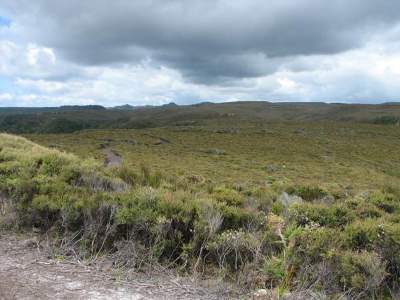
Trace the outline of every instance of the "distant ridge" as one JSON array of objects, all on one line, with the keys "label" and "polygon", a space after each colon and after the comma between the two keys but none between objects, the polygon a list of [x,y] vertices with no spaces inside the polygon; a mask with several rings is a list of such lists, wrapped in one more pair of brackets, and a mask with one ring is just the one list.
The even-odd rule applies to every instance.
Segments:
[{"label": "distant ridge", "polygon": [[62,110],[72,111],[81,110],[105,110],[106,108],[100,105],[82,105],[84,106],[76,105],[67,105],[63,106],[60,106],[59,109]]},{"label": "distant ridge", "polygon": [[122,110],[134,110],[138,108],[135,106],[133,106],[129,104],[124,104],[126,105],[116,106],[111,108],[111,109]]},{"label": "distant ridge", "polygon": [[128,104],[123,105],[119,106],[111,107],[111,109],[118,110],[122,110],[127,111],[140,109],[147,108],[152,108],[161,107],[166,108],[171,107],[169,108],[178,107],[180,106],[173,102],[169,102],[171,103],[164,104],[159,106],[155,105],[151,105],[135,106]]},{"label": "distant ridge", "polygon": [[205,102],[202,102],[198,103],[192,105],[194,106],[202,106],[215,104],[215,103],[208,101],[203,101]]},{"label": "distant ridge", "polygon": [[287,122],[348,121],[385,125],[394,125],[399,123],[400,117],[400,103],[394,102],[376,105],[368,104],[336,104],[320,102],[281,102],[242,101],[218,103],[206,102],[190,105],[178,105],[172,102],[159,106],[133,106],[128,104],[120,106],[107,108],[98,105],[76,106],[64,106],[57,108],[0,108],[0,131],[12,133],[48,133],[69,132],[86,129],[125,128],[148,128],[166,126],[173,126],[181,124],[205,123],[209,121],[219,119],[227,122],[227,118],[232,123],[245,121],[252,122]]},{"label": "distant ridge", "polygon": [[180,105],[175,104],[177,103],[171,102],[163,105],[161,106],[163,107],[177,107]]},{"label": "distant ridge", "polygon": [[380,105],[400,105],[400,102],[383,102],[385,103],[381,103]]}]

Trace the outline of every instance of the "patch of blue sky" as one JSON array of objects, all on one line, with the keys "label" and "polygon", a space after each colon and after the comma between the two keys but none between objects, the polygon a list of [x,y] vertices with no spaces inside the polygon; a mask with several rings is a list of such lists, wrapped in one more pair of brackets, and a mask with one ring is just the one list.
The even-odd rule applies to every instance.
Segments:
[{"label": "patch of blue sky", "polygon": [[12,20],[4,16],[0,15],[0,27],[9,27],[11,25],[12,21]]},{"label": "patch of blue sky", "polygon": [[13,92],[14,88],[14,86],[13,82],[10,78],[3,76],[0,75],[0,93],[6,93]]}]

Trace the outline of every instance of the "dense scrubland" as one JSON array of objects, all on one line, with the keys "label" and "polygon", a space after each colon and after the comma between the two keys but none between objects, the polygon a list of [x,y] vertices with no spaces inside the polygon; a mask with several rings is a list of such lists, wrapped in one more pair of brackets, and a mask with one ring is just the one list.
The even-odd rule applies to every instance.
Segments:
[{"label": "dense scrubland", "polygon": [[[58,256],[74,256],[89,260],[105,255],[112,257],[115,267],[143,269],[159,264],[186,274],[219,277],[251,290],[263,288],[275,296],[291,297],[373,298],[399,298],[400,250],[400,130],[393,121],[378,125],[362,121],[303,120],[267,121],[243,119],[236,116],[222,115],[190,122],[162,125],[153,128],[84,130],[68,134],[28,134],[26,138],[5,134],[0,135],[0,220],[2,229],[35,230],[50,236]],[[123,165],[109,168],[104,165],[105,149],[111,149],[122,157]]]},{"label": "dense scrubland", "polygon": [[243,121],[279,122],[288,121],[308,122],[313,121],[352,121],[376,124],[400,124],[400,105],[396,103],[386,103],[378,105],[354,104],[300,103],[241,102],[222,103],[218,104],[206,102],[200,104],[180,106],[172,103],[161,106],[143,106],[139,107],[125,106],[110,108],[95,105],[85,106],[66,106],[58,108],[0,108],[0,131],[12,133],[69,133],[85,129],[129,129],[152,128],[163,126],[178,126],[194,124],[200,124],[205,120],[218,120],[225,118]]}]

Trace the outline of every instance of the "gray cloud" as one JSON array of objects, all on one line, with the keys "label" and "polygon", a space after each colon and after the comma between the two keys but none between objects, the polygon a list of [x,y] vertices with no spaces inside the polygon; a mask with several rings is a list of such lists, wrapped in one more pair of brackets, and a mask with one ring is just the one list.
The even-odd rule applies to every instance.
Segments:
[{"label": "gray cloud", "polygon": [[311,67],[295,60],[300,57],[315,55],[332,55],[360,47],[375,37],[395,26],[400,20],[400,1],[396,0],[377,1],[373,0],[305,0],[301,1],[283,0],[275,1],[255,0],[251,1],[245,0],[232,1],[226,0],[153,0],[133,1],[115,0],[111,2],[107,0],[74,0],[64,1],[42,0],[5,0],[4,6],[22,25],[26,34],[44,46],[53,48],[71,62],[93,66],[123,64],[137,64],[145,60],[149,60],[156,65],[163,65],[180,71],[185,80],[206,84],[220,84],[234,80],[268,75],[282,69],[300,70]]}]

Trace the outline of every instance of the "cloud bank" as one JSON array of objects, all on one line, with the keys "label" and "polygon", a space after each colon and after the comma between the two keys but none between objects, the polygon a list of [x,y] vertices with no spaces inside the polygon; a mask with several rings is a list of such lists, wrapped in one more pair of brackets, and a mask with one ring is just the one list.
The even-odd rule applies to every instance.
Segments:
[{"label": "cloud bank", "polygon": [[320,101],[373,103],[398,100],[400,93],[400,22],[400,2],[395,0],[380,1],[368,0],[338,0],[334,1],[312,0],[293,1],[289,0],[270,1],[254,0],[150,0],[138,1],[116,0],[57,1],[45,0],[3,0],[0,4],[0,106],[19,105],[103,104],[109,106],[126,103],[137,104],[160,104],[172,101],[183,104],[205,101],[260,100],[279,101]]}]

